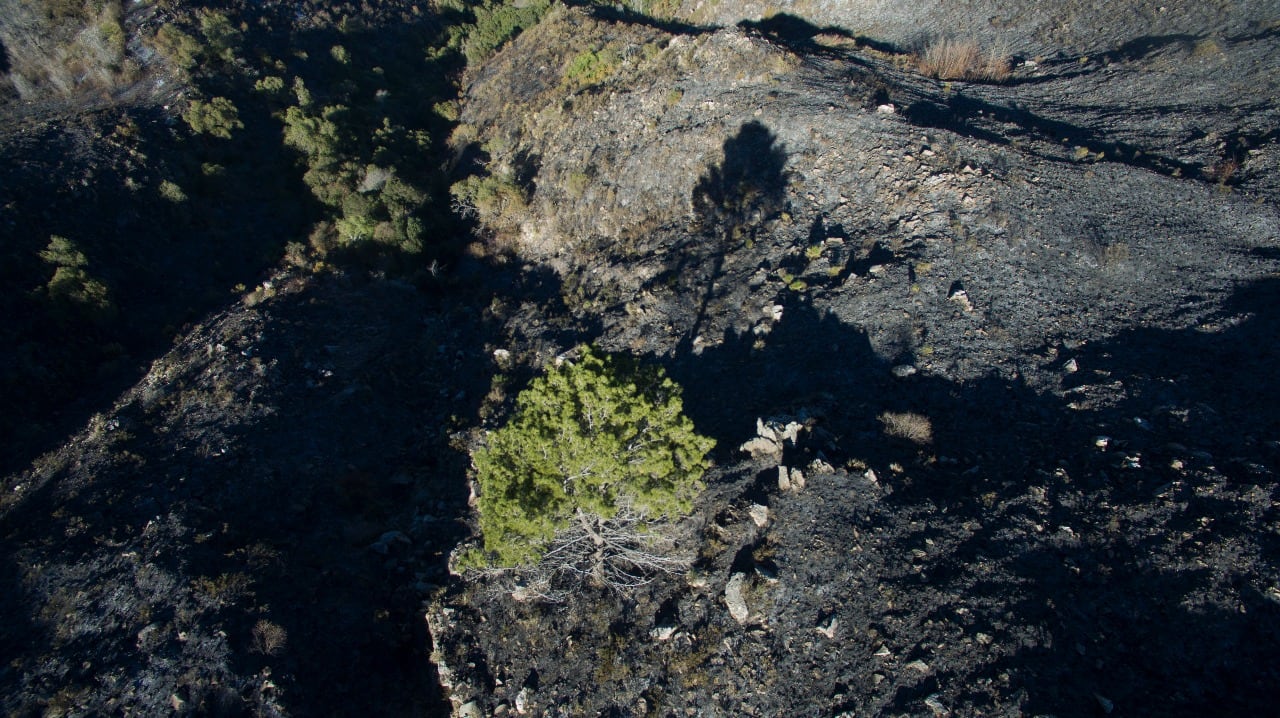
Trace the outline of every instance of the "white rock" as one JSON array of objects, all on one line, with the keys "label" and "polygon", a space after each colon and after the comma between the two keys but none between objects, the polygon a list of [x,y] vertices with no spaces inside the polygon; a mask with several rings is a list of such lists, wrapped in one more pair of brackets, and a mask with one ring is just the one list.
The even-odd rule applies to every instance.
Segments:
[{"label": "white rock", "polygon": [[790,484],[793,491],[802,491],[806,486],[805,476],[801,470],[797,468],[790,468]]},{"label": "white rock", "polygon": [[903,364],[892,367],[891,372],[896,378],[905,378],[916,374],[918,370],[915,366],[908,364]]},{"label": "white rock", "polygon": [[731,616],[740,624],[745,623],[749,616],[749,610],[743,596],[743,585],[746,579],[746,575],[742,573],[734,573],[725,588],[725,601]]},{"label": "white rock", "polygon": [[750,455],[753,459],[758,460],[768,459],[775,460],[780,459],[782,455],[782,446],[773,440],[763,437],[756,437],[746,442],[739,447],[740,450]]},{"label": "white rock", "polygon": [[834,639],[835,634],[839,626],[838,618],[833,616],[826,626],[819,626],[815,628],[815,631],[829,639]]},{"label": "white rock", "polygon": [[881,114],[894,114],[896,110],[895,106],[892,104],[884,104],[877,107],[877,112]]},{"label": "white rock", "polygon": [[792,487],[789,470],[786,466],[779,465],[777,468],[778,474],[778,488],[782,491],[790,491]]},{"label": "white rock", "polygon": [[815,458],[808,466],[808,472],[812,475],[830,475],[835,473],[835,468],[821,458]]},{"label": "white rock", "polygon": [[756,504],[752,504],[748,510],[748,514],[757,527],[763,528],[768,524],[769,518],[769,510],[767,506]]},{"label": "white rock", "polygon": [[666,641],[671,639],[677,630],[675,626],[657,626],[650,631],[650,637],[658,641]]},{"label": "white rock", "polygon": [[517,712],[524,715],[528,710],[530,700],[528,687],[525,687],[520,690],[515,699],[515,707]]}]

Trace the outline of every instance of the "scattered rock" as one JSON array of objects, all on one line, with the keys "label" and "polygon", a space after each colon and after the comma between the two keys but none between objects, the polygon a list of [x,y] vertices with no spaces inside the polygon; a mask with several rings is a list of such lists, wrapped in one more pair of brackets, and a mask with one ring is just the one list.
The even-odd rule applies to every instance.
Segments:
[{"label": "scattered rock", "polygon": [[899,365],[896,365],[891,369],[891,373],[898,378],[906,378],[915,375],[918,371],[916,366],[908,364],[903,364]]},{"label": "scattered rock", "polygon": [[1067,361],[1063,366],[1064,370],[1068,373],[1075,373],[1079,371],[1078,363],[1076,359],[1072,358]]},{"label": "scattered rock", "polygon": [[892,656],[892,654],[889,649],[885,645],[881,645],[878,650],[873,655],[878,658],[888,658]]},{"label": "scattered rock", "polygon": [[810,475],[830,475],[835,473],[835,468],[821,458],[815,458],[807,467]]},{"label": "scattered rock", "polygon": [[893,114],[897,111],[893,104],[882,104],[877,107],[877,112],[881,114]]},{"label": "scattered rock", "polygon": [[664,626],[657,626],[650,631],[650,637],[658,641],[666,641],[671,639],[674,635],[677,629],[675,626],[662,625]]},{"label": "scattered rock", "polygon": [[397,529],[383,533],[378,540],[369,546],[369,549],[381,555],[388,555],[394,547],[408,547],[412,546],[412,541],[407,535]]},{"label": "scattered rock", "polygon": [[824,627],[822,625],[815,627],[815,631],[829,639],[834,639],[837,630],[839,626],[839,619],[833,615]]},{"label": "scattered rock", "polygon": [[758,528],[763,528],[768,524],[769,518],[769,510],[767,506],[756,504],[752,504],[748,510],[749,516]]},{"label": "scattered rock", "polygon": [[907,664],[905,668],[913,670],[926,675],[930,673],[931,671],[930,665],[922,660],[916,660]]},{"label": "scattered rock", "polygon": [[1114,702],[1099,694],[1095,693],[1094,696],[1105,714],[1111,714],[1114,709]]},{"label": "scattered rock", "polygon": [[936,693],[927,697],[924,702],[926,706],[930,709],[935,716],[947,716],[951,713],[942,702]]},{"label": "scattered rock", "polygon": [[747,576],[742,573],[734,573],[725,588],[725,601],[732,618],[740,624],[745,624],[749,616],[749,610],[743,595],[743,586]]},{"label": "scattered rock", "polygon": [[804,473],[798,468],[790,468],[790,486],[793,491],[801,491],[805,489],[806,485],[806,481]]},{"label": "scattered rock", "polygon": [[748,454],[755,460],[766,460],[764,459],[776,460],[782,458],[782,446],[772,439],[764,437],[756,437],[741,445],[738,449]]},{"label": "scattered rock", "polygon": [[530,692],[527,686],[520,690],[515,699],[515,708],[518,713],[523,715],[527,713],[529,708],[530,698],[529,694]]},{"label": "scattered rock", "polygon": [[952,289],[948,296],[948,300],[955,302],[960,305],[965,312],[972,312],[974,308],[966,290],[957,286]]},{"label": "scattered rock", "polygon": [[471,701],[461,705],[455,710],[455,718],[484,718],[482,710],[476,701]]}]

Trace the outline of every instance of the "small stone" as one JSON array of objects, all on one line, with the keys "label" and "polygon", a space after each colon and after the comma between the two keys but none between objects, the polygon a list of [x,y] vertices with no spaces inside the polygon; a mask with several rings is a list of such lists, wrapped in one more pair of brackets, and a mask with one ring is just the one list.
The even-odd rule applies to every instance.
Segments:
[{"label": "small stone", "polygon": [[774,440],[763,437],[756,437],[746,442],[739,447],[740,450],[748,454],[755,460],[776,460],[782,458],[782,446]]},{"label": "small stone", "polygon": [[749,610],[743,596],[743,585],[746,579],[746,575],[742,573],[734,573],[725,588],[725,601],[732,618],[740,624],[744,624],[749,616]]},{"label": "small stone", "polygon": [[171,709],[177,712],[181,712],[184,708],[187,702],[175,694],[171,694],[168,701]]},{"label": "small stone", "polygon": [[874,653],[874,656],[880,658],[887,658],[892,655],[889,649],[885,645],[881,645],[879,649]]},{"label": "small stone", "polygon": [[790,491],[792,488],[790,474],[787,467],[780,465],[777,467],[778,475],[778,487],[780,491]]},{"label": "small stone", "polygon": [[930,666],[925,662],[921,660],[916,660],[907,664],[905,668],[917,671],[922,674],[928,674],[931,670]]},{"label": "small stone", "polygon": [[1078,372],[1079,368],[1078,363],[1076,359],[1072,358],[1064,364],[1064,370],[1068,373],[1074,373]]},{"label": "small stone", "polygon": [[955,302],[960,305],[965,312],[973,312],[973,306],[971,301],[968,296],[967,291],[963,289],[959,289],[952,292],[948,297],[949,300]]},{"label": "small stone", "polygon": [[1111,714],[1114,709],[1114,702],[1101,695],[1096,693],[1093,695],[1106,715],[1107,714]]},{"label": "small stone", "polygon": [[815,631],[829,639],[834,639],[835,634],[839,626],[838,618],[832,615],[826,626],[821,626],[815,627]]},{"label": "small stone", "polygon": [[924,702],[927,707],[932,711],[935,716],[946,716],[950,715],[950,712],[941,701],[937,694],[934,694],[927,697]]},{"label": "small stone", "polygon": [[877,112],[881,114],[893,114],[897,111],[893,104],[882,104],[877,107]]},{"label": "small stone", "polygon": [[457,708],[456,713],[456,718],[483,718],[483,714],[479,705],[476,701],[470,701]]},{"label": "small stone", "polygon": [[835,468],[821,458],[815,458],[807,467],[810,475],[830,475],[835,473]]},{"label": "small stone", "polygon": [[891,370],[891,373],[898,378],[905,378],[916,374],[919,370],[913,365],[907,364],[895,365]]},{"label": "small stone", "polygon": [[976,634],[975,638],[978,644],[985,646],[991,645],[993,638],[989,635],[985,633],[980,632]]},{"label": "small stone", "polygon": [[805,489],[806,485],[806,481],[804,473],[798,468],[790,468],[790,484],[793,491],[801,491]]},{"label": "small stone", "polygon": [[878,484],[878,477],[876,473],[873,469],[868,468],[864,473],[864,478],[866,478],[870,483],[874,484]]},{"label": "small stone", "polygon": [[1104,436],[1098,436],[1093,439],[1095,447],[1099,448],[1104,450],[1108,448],[1111,442],[1110,437]]},{"label": "small stone", "polygon": [[671,639],[675,633],[677,629],[675,626],[657,626],[650,631],[650,637],[658,641],[666,641]]},{"label": "small stone", "polygon": [[524,714],[528,711],[530,700],[529,691],[528,687],[523,687],[516,696],[515,701],[515,705],[516,711],[520,714]]},{"label": "small stone", "polygon": [[752,504],[748,510],[749,516],[758,528],[763,528],[768,524],[769,518],[769,510],[767,506],[756,504]]}]

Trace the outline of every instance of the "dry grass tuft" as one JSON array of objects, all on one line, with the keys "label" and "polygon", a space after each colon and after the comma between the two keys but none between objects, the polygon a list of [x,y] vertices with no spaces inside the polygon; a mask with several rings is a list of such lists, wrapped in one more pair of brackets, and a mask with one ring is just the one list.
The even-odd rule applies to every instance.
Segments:
[{"label": "dry grass tuft", "polygon": [[252,650],[263,655],[274,656],[287,646],[287,635],[284,628],[267,620],[263,619],[257,622],[252,631]]},{"label": "dry grass tuft", "polygon": [[884,412],[878,417],[884,426],[885,434],[890,437],[906,441],[918,445],[923,446],[931,444],[933,440],[932,427],[930,419],[923,415],[910,412]]},{"label": "dry grass tuft", "polygon": [[1011,72],[1011,62],[1008,54],[1002,51],[992,51],[984,54],[976,43],[966,41],[948,40],[940,40],[928,46],[922,54],[917,57],[917,68],[924,74],[943,80],[976,80],[998,82],[1007,79]]}]

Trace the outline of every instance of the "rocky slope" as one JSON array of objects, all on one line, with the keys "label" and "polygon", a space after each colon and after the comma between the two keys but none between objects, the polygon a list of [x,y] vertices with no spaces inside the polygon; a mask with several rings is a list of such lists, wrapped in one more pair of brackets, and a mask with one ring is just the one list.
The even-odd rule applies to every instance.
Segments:
[{"label": "rocky slope", "polygon": [[[61,447],[3,483],[3,709],[15,715],[187,714],[602,715],[1196,715],[1269,711],[1280,635],[1277,336],[1280,248],[1274,88],[1278,49],[1266,3],[1167,4],[1150,37],[1113,2],[1106,23],[1022,3],[794,3],[769,20],[731,28],[754,8],[691,2],[676,10],[688,26],[616,11],[557,10],[468,76],[454,148],[458,174],[477,172],[515,189],[503,204],[474,207],[489,258],[447,265],[434,292],[355,272],[281,273],[239,302],[189,328],[141,381]],[[685,386],[687,413],[719,443],[707,491],[685,528],[700,557],[693,573],[622,596],[584,591],[571,606],[520,602],[499,584],[448,576],[447,556],[470,533],[466,451],[470,432],[501,421],[524,377],[585,341],[659,361]],[[1008,40],[1021,62],[1001,85],[924,79],[901,53],[914,31]]]},{"label": "rocky slope", "polygon": [[[720,467],[694,525],[703,556],[693,577],[625,599],[602,594],[559,609],[519,603],[482,586],[454,587],[432,614],[433,635],[458,714],[753,715],[1197,714],[1265,709],[1276,643],[1276,388],[1268,370],[1276,348],[1268,307],[1276,289],[1275,142],[1268,103],[1236,95],[1241,112],[1219,113],[1224,98],[1194,84],[1204,71],[1189,47],[1093,62],[1023,64],[1004,85],[922,80],[893,56],[849,50],[845,37],[792,20],[745,29],[668,31],[568,14],[529,31],[473,79],[463,110],[491,173],[525,179],[527,206],[490,217],[500,244],[561,276],[568,309],[596,342],[662,360],[687,386],[689,413],[720,440]],[[737,451],[768,417],[798,418],[808,429],[774,456]],[[1225,138],[1248,135],[1248,169],[1223,184],[1211,173]],[[608,77],[584,87],[569,70],[584,51],[612,58]],[[928,417],[931,432],[906,439],[887,412]],[[513,316],[513,349],[535,336],[526,313]],[[1239,48],[1275,61],[1275,40],[1259,36]],[[1175,84],[1185,92],[1176,110],[1162,93]]]}]

